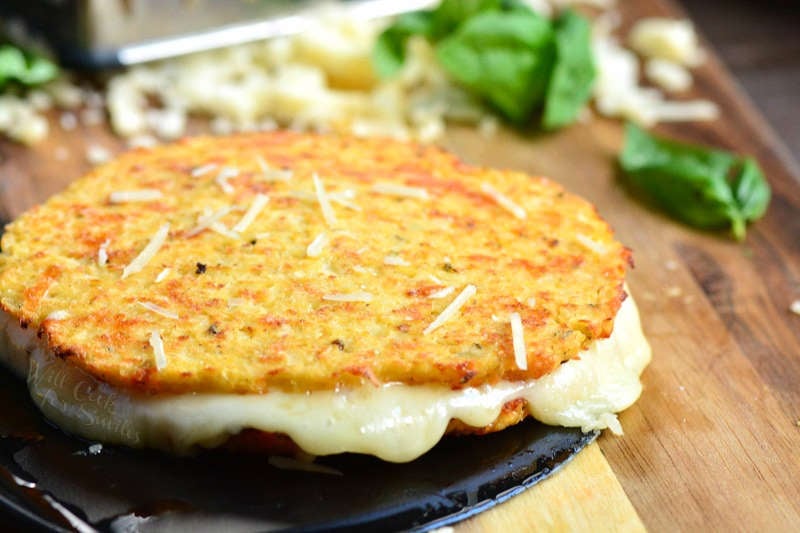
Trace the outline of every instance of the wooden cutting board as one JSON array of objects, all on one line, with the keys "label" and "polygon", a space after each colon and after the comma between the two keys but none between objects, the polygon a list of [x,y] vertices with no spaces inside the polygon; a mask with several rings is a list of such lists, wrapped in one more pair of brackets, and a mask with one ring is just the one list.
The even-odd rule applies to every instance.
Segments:
[{"label": "wooden cutting board", "polygon": [[[712,99],[722,107],[722,119],[708,123],[679,124],[658,129],[665,134],[757,156],[775,194],[766,217],[750,228],[746,242],[739,245],[722,234],[698,232],[674,222],[629,196],[616,178],[613,162],[622,142],[621,123],[600,118],[551,135],[522,135],[505,131],[488,140],[470,129],[452,129],[443,143],[470,162],[524,170],[552,177],[594,202],[616,230],[619,238],[635,251],[636,269],[630,274],[630,288],[639,306],[655,358],[644,374],[645,389],[640,401],[621,416],[625,437],[603,436],[556,475],[503,505],[457,526],[457,531],[578,530],[707,530],[800,531],[800,317],[789,312],[789,304],[800,297],[800,185],[798,168],[713,54],[697,72],[692,96]],[[57,191],[90,168],[84,157],[88,145],[102,145],[117,153],[124,147],[103,125],[63,132],[55,124],[47,141],[31,149],[0,141],[0,216],[5,222]],[[635,17],[658,14],[684,15],[667,0],[623,1],[620,6],[627,25]]]}]

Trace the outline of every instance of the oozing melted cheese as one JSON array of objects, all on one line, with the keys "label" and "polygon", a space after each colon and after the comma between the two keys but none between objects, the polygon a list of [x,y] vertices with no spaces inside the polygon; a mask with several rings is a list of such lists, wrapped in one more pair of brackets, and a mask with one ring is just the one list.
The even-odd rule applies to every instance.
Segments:
[{"label": "oozing melted cheese", "polygon": [[351,452],[370,454],[392,462],[410,461],[432,448],[441,438],[452,418],[476,427],[486,426],[496,419],[505,403],[523,397],[532,416],[546,424],[579,427],[585,431],[607,428],[620,431],[615,414],[631,405],[641,393],[640,375],[650,359],[650,348],[641,331],[638,313],[632,298],[626,300],[618,312],[612,337],[596,342],[576,359],[563,363],[557,370],[537,380],[525,382],[501,382],[494,385],[454,390],[440,386],[389,384],[379,387],[367,385],[357,389],[300,393],[271,392],[263,395],[191,394],[172,396],[141,396],[109,386],[55,356],[37,337],[4,316],[7,349],[0,351],[8,364],[23,373],[25,357],[29,353],[28,384],[33,400],[47,417],[66,430],[90,439],[136,447],[153,447],[184,453],[196,447],[215,447],[246,428],[287,434],[306,452],[317,455]]}]

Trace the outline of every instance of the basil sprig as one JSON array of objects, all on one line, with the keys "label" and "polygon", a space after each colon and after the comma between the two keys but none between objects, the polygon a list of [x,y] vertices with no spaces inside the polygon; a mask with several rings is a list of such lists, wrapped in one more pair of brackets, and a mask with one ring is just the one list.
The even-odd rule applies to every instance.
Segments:
[{"label": "basil sprig", "polygon": [[675,142],[653,136],[633,124],[627,124],[624,148],[619,157],[620,165],[630,183],[642,191],[672,216],[692,226],[705,229],[731,228],[733,236],[738,240],[744,239],[746,232],[746,224],[763,216],[769,203],[771,194],[770,187],[754,159],[747,157],[739,157],[732,153]]},{"label": "basil sprig", "polygon": [[4,88],[8,83],[15,82],[27,86],[34,86],[52,80],[58,73],[58,68],[55,64],[40,56],[32,54],[27,54],[16,47],[8,44],[2,44],[0,48],[0,89]]},{"label": "basil sprig", "polygon": [[379,36],[373,51],[373,63],[380,76],[389,77],[397,73],[404,63],[406,42],[411,36],[421,35],[434,44],[437,61],[451,77],[490,105],[509,121],[519,125],[527,124],[537,111],[542,111],[541,125],[545,129],[555,129],[573,122],[589,98],[595,77],[595,70],[590,45],[590,25],[585,18],[572,11],[566,11],[554,22],[542,17],[518,0],[443,0],[436,9],[411,13],[401,16]]}]

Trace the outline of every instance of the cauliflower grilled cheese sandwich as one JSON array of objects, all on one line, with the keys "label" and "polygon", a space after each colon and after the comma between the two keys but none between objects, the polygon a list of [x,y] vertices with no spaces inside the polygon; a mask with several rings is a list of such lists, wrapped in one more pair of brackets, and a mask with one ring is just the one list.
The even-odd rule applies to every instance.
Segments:
[{"label": "cauliflower grilled cheese sandwich", "polygon": [[531,416],[548,424],[620,431],[615,414],[632,404],[642,391],[639,376],[651,357],[633,300],[626,294],[625,275],[632,258],[591,204],[546,179],[512,171],[473,167],[437,148],[387,140],[274,132],[223,137],[199,137],[160,147],[132,151],[99,168],[6,227],[0,257],[0,300],[5,362],[27,378],[32,398],[46,416],[71,433],[109,443],[164,449],[178,453],[222,446],[321,455],[355,451],[398,462],[412,460],[433,447],[445,433],[486,433],[500,430]]}]

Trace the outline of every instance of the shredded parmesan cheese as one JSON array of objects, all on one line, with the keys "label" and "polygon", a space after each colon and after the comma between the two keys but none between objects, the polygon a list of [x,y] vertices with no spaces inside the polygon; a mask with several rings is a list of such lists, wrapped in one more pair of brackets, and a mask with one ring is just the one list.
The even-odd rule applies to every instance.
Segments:
[{"label": "shredded parmesan cheese", "polygon": [[233,227],[233,231],[240,233],[244,232],[252,223],[258,215],[265,207],[269,200],[268,196],[261,194],[257,194],[247,211],[238,223]]},{"label": "shredded parmesan cheese", "polygon": [[222,235],[232,239],[240,239],[241,235],[238,233],[227,228],[225,224],[217,221],[212,223],[209,227],[211,230]]},{"label": "shredded parmesan cheese", "polygon": [[332,227],[337,225],[338,221],[332,208],[329,199],[322,182],[318,175],[315,172],[312,177],[318,202],[321,208],[325,220],[328,225]]},{"label": "shredded parmesan cheese", "polygon": [[351,201],[355,196],[354,191],[350,190],[345,191],[330,193],[328,196],[330,201],[356,211],[362,211],[362,208],[358,205]]},{"label": "shredded parmesan cheese", "polygon": [[487,183],[482,183],[481,188],[482,192],[488,196],[498,204],[519,219],[526,219],[526,213],[524,209],[506,196]]},{"label": "shredded parmesan cheese", "polygon": [[430,197],[426,189],[418,187],[404,186],[391,183],[377,183],[372,187],[372,191],[376,193],[394,196],[414,198],[424,200],[428,200]]},{"label": "shredded parmesan cheese", "polygon": [[383,263],[387,265],[398,266],[408,266],[411,264],[401,257],[396,255],[389,255],[383,258]]},{"label": "shredded parmesan cheese", "polygon": [[288,169],[282,170],[271,168],[262,157],[258,156],[257,155],[256,160],[262,172],[264,180],[272,182],[280,181],[286,182],[291,180],[293,176],[293,172]]},{"label": "shredded parmesan cheese", "polygon": [[311,462],[300,461],[292,458],[280,456],[270,456],[268,459],[268,463],[273,467],[284,470],[293,470],[327,474],[332,475],[343,476],[342,472],[336,469]]},{"label": "shredded parmesan cheese", "polygon": [[602,243],[592,239],[582,234],[576,234],[575,239],[582,245],[586,248],[595,253],[599,255],[604,255],[607,251],[606,246]]},{"label": "shredded parmesan cheese", "polygon": [[213,224],[217,223],[233,209],[229,206],[225,206],[210,214],[198,216],[198,225],[194,228],[188,231],[185,238],[190,238],[210,228]]},{"label": "shredded parmesan cheese", "polygon": [[155,313],[170,319],[179,319],[179,315],[174,312],[152,303],[143,301],[137,301],[136,303],[141,306]]},{"label": "shredded parmesan cheese", "polygon": [[101,443],[97,443],[90,445],[87,450],[88,454],[91,455],[99,455],[101,452],[102,454],[103,446]]},{"label": "shredded parmesan cheese", "polygon": [[47,315],[46,320],[50,320],[57,321],[66,319],[70,316],[69,312],[65,310],[56,310]]},{"label": "shredded parmesan cheese", "polygon": [[688,66],[695,66],[703,62],[705,55],[699,44],[697,34],[691,22],[687,19],[671,19],[655,18],[643,18],[637,21],[631,30],[629,38],[631,47],[645,57],[664,59]]},{"label": "shredded parmesan cheese", "polygon": [[118,191],[112,192],[109,197],[109,203],[116,204],[132,202],[150,202],[164,197],[161,191],[157,189],[139,189],[141,190]]},{"label": "shredded parmesan cheese", "polygon": [[168,235],[170,226],[169,223],[164,223],[157,231],[142,251],[123,269],[122,278],[123,279],[142,270],[146,265],[155,255],[165,242]]},{"label": "shredded parmesan cheese", "polygon": [[462,291],[437,317],[423,332],[423,335],[427,335],[442,325],[454,316],[466,302],[470,298],[476,294],[477,288],[473,285],[469,283]]},{"label": "shredded parmesan cheese", "polygon": [[200,177],[216,169],[218,165],[211,163],[209,164],[203,165],[199,167],[194,168],[191,172],[191,177]]},{"label": "shredded parmesan cheese", "polygon": [[684,91],[689,89],[692,84],[692,76],[688,69],[677,63],[662,59],[655,58],[647,61],[645,68],[645,74],[648,80],[667,91]]},{"label": "shredded parmesan cheese", "polygon": [[624,434],[624,433],[621,425],[616,414],[607,412],[602,414],[598,416],[598,422],[600,425],[600,427],[606,427],[610,430],[613,435],[620,436]]},{"label": "shredded parmesan cheese", "polygon": [[324,295],[322,300],[341,302],[368,302],[372,301],[373,297],[372,293],[362,291],[351,293],[337,293]]},{"label": "shredded parmesan cheese", "polygon": [[327,234],[323,232],[318,235],[308,246],[306,252],[307,256],[312,257],[316,257],[320,256],[324,247],[328,243],[328,238]]},{"label": "shredded parmesan cheese", "polygon": [[169,274],[171,272],[171,268],[164,268],[157,276],[155,279],[155,282],[158,283],[162,282]]},{"label": "shredded parmesan cheese", "polygon": [[235,191],[234,187],[228,183],[228,180],[235,177],[239,175],[239,170],[235,168],[231,167],[225,167],[220,170],[216,177],[215,181],[220,187],[225,194],[233,194]]},{"label": "shredded parmesan cheese", "polygon": [[107,249],[110,243],[110,239],[106,239],[100,246],[98,250],[98,264],[102,267],[106,265],[108,260],[108,256]]},{"label": "shredded parmesan cheese", "polygon": [[163,341],[158,330],[152,330],[149,340],[149,343],[153,350],[154,354],[157,371],[161,371],[166,367],[167,363],[166,355],[164,350]]},{"label": "shredded parmesan cheese", "polygon": [[512,336],[512,340],[515,360],[517,367],[521,370],[527,370],[527,358],[523,332],[523,326],[520,315],[519,313],[515,312],[510,315],[510,321]]},{"label": "shredded parmesan cheese", "polygon": [[453,293],[456,288],[452,286],[448,286],[435,292],[430,294],[428,297],[432,299],[440,299],[444,298],[448,296]]}]

